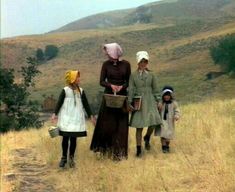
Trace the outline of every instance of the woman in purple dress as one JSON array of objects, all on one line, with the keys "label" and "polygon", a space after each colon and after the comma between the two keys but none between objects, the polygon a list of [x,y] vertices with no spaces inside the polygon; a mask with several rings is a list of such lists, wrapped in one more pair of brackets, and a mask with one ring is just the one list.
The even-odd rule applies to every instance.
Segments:
[{"label": "woman in purple dress", "polygon": [[[104,156],[107,152],[114,160],[120,160],[123,158],[127,158],[128,154],[128,112],[127,112],[121,108],[111,108],[106,106],[104,98],[103,100],[100,109],[92,140],[90,148],[92,150],[95,152],[101,152]],[[122,50],[120,46],[116,43],[104,44],[104,51],[109,59],[104,62],[101,70],[100,81],[100,85],[105,88],[104,93],[109,94],[115,93],[118,95],[127,95],[127,90],[129,79],[131,72],[130,63],[125,60],[120,60],[119,58],[122,54]]]}]

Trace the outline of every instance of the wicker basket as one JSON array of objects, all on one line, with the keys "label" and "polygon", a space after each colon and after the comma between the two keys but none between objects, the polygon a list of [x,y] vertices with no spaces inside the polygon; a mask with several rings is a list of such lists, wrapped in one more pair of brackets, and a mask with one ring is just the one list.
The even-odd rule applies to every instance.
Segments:
[{"label": "wicker basket", "polygon": [[105,102],[106,102],[106,106],[112,108],[122,108],[127,97],[122,95],[110,94],[104,94]]},{"label": "wicker basket", "polygon": [[59,128],[55,126],[50,126],[48,130],[50,137],[53,138],[59,136]]}]

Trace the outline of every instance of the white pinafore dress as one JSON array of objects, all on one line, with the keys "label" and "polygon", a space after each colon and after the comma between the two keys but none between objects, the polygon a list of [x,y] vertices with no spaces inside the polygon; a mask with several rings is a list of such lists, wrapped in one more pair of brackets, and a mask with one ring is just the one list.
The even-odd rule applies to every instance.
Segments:
[{"label": "white pinafore dress", "polygon": [[78,90],[74,90],[67,86],[65,88],[64,86],[65,94],[65,98],[62,106],[58,115],[58,121],[57,126],[59,127],[60,131],[60,135],[64,136],[68,136],[81,137],[86,136],[86,130],[85,117],[84,108],[82,103],[81,96],[83,90],[80,87],[80,94]]}]

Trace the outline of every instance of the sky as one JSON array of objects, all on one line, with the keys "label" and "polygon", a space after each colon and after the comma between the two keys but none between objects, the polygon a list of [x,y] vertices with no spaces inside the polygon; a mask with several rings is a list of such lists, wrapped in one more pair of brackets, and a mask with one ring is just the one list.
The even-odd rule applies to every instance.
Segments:
[{"label": "sky", "polygon": [[159,1],[157,0],[0,0],[1,6],[1,32],[0,37],[2,38],[18,36],[23,35],[38,34],[42,34],[56,29],[61,27],[69,23],[84,17],[98,13],[109,11],[136,7],[150,2]]}]

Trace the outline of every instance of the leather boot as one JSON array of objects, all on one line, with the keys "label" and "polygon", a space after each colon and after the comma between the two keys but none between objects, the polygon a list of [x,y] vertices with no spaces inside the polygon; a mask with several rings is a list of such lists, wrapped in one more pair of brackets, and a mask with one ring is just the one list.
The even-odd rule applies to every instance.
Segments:
[{"label": "leather boot", "polygon": [[66,163],[67,163],[67,157],[65,157],[63,156],[60,161],[59,166],[59,167],[64,168]]},{"label": "leather boot", "polygon": [[150,136],[146,135],[144,136],[145,148],[146,150],[150,150],[151,145],[150,147],[150,141],[149,143],[150,139]]},{"label": "leather boot", "polygon": [[162,147],[162,151],[163,153],[167,153],[167,146],[163,145]]},{"label": "leather boot", "polygon": [[141,146],[137,146],[136,156],[139,157],[141,156]]},{"label": "leather boot", "polygon": [[74,156],[70,156],[69,159],[69,164],[70,168],[74,168],[75,167]]},{"label": "leather boot", "polygon": [[168,154],[170,151],[170,147],[168,146],[166,146],[166,150]]}]

